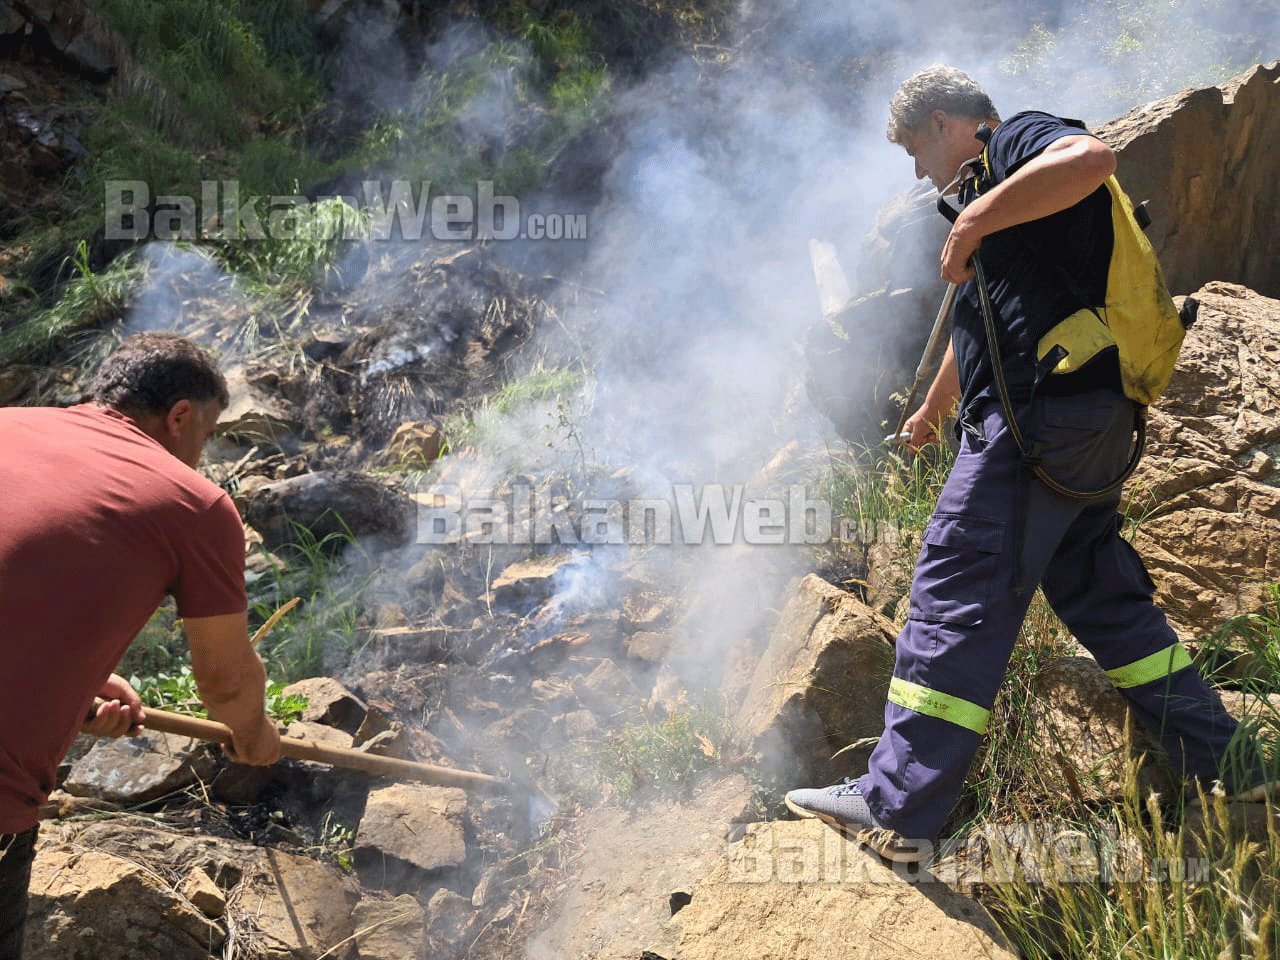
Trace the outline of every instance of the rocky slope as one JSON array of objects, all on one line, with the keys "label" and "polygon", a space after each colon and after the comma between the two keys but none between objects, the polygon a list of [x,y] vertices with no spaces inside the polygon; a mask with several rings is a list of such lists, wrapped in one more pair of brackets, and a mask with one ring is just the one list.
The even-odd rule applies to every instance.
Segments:
[{"label": "rocky slope", "polygon": [[[891,569],[900,545],[879,543],[864,557],[869,588],[853,594],[815,576],[779,581],[730,567],[719,593],[699,577],[708,561],[696,551],[659,562],[652,552],[520,543],[442,550],[411,542],[421,502],[402,474],[433,467],[449,480],[501,472],[439,428],[444,415],[527,369],[569,293],[505,265],[490,249],[445,247],[375,256],[363,286],[313,307],[301,337],[232,371],[236,397],[208,470],[234,490],[256,540],[277,551],[296,535],[288,520],[304,519],[321,534],[349,528],[373,556],[359,627],[366,642],[341,679],[305,682],[309,708],[290,734],[509,777],[513,789],[493,796],[383,782],[296,761],[251,778],[204,747],[158,735],[94,747],[73,766],[50,808],[32,880],[31,960],[96,956],[110,943],[138,960],[472,957],[780,957],[815,954],[837,938],[853,957],[901,956],[903,944],[950,958],[1012,955],[967,882],[962,860],[936,883],[898,875],[817,824],[772,821],[778,784],[831,779],[856,767],[860,753],[832,753],[877,731],[902,580]],[[1101,131],[1121,149],[1122,174],[1136,198],[1152,195],[1156,239],[1178,293],[1195,292],[1203,305],[1167,399],[1153,414],[1151,451],[1130,496],[1147,513],[1136,534],[1172,620],[1189,639],[1233,616],[1263,611],[1277,578],[1275,471],[1279,304],[1267,225],[1276,221],[1275,165],[1265,147],[1280,120],[1277,68],[1270,65],[1227,85],[1152,104]],[[1123,785],[1126,716],[1088,660],[1059,662],[1036,678],[1043,709],[1031,717],[1046,770],[1066,769],[1091,802],[1115,797]],[[500,474],[494,497],[510,509],[529,487],[577,530],[586,511],[580,474],[521,465],[521,475]],[[173,322],[230,351],[245,305],[214,300],[172,276]],[[863,273],[885,299],[905,287],[919,306],[937,298],[900,251],[901,221],[886,220]],[[731,722],[687,725],[689,678],[699,661],[714,659]],[[32,367],[0,372],[5,403],[75,393],[68,377]],[[708,618],[737,623],[738,607],[756,612],[726,651],[699,646]],[[75,152],[23,125],[21,168]],[[51,18],[60,4],[0,4],[0,34],[41,13]],[[623,464],[605,479],[618,500],[643,490],[637,467]],[[98,56],[67,20],[57,42],[64,56]],[[886,358],[884,382],[901,383],[913,344]],[[601,775],[602,755],[625,768]],[[677,738],[686,753],[660,752]]]}]

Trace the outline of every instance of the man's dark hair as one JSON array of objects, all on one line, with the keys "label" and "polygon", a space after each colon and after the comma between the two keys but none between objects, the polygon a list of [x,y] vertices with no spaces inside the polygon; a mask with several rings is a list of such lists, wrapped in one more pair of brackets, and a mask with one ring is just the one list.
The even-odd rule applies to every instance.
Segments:
[{"label": "man's dark hair", "polygon": [[199,402],[215,400],[225,409],[230,400],[225,380],[212,358],[189,339],[173,333],[143,333],[128,337],[105,362],[88,387],[89,400],[131,415],[166,415],[179,400]]}]

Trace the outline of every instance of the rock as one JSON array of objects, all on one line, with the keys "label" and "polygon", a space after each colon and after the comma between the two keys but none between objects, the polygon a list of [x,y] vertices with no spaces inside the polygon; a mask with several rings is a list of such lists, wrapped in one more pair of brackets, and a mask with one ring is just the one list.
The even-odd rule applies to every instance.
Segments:
[{"label": "rock", "polygon": [[224,371],[231,401],[218,420],[218,430],[246,444],[268,444],[279,446],[288,438],[297,436],[301,430],[301,421],[285,401],[278,396],[250,382],[244,367],[237,366]]},{"label": "rock", "polygon": [[818,820],[752,824],[741,841],[732,845],[708,876],[692,890],[692,898],[672,922],[681,930],[677,955],[682,960],[779,960],[826,955],[837,944],[840,956],[852,960],[897,960],[912,955],[960,960],[1013,960],[1018,956],[980,904],[936,882],[914,883]]},{"label": "rock", "polygon": [[326,548],[339,548],[350,538],[376,537],[385,540],[399,541],[407,533],[414,509],[411,501],[395,493],[379,481],[356,471],[306,473],[265,485],[244,498],[242,512],[246,521],[261,533],[268,548],[273,550],[297,540],[296,524],[310,531],[317,544],[329,540]]},{"label": "rock", "polygon": [[1280,717],[1280,694],[1270,694],[1264,697],[1240,691],[1218,691],[1224,706],[1233,717],[1240,721]]},{"label": "rock", "polygon": [[307,699],[307,704],[299,719],[306,722],[330,726],[353,734],[361,727],[368,711],[366,704],[337,681],[328,677],[315,677],[298,681],[284,688],[283,696],[297,695]]},{"label": "rock", "polygon": [[226,932],[166,885],[157,872],[131,859],[75,844],[40,844],[32,869],[30,885],[31,902],[23,955],[28,960],[75,960],[99,955],[103,944],[110,944],[113,952],[134,960],[205,960],[225,942]]},{"label": "rock", "polygon": [[805,347],[807,393],[812,403],[829,418],[841,436],[855,444],[869,443],[878,449],[885,432],[885,424],[896,425],[903,398],[892,396],[910,386],[944,295],[945,285],[938,276],[937,253],[945,241],[950,226],[936,211],[934,191],[921,189],[893,198],[880,212],[871,233],[862,246],[863,254],[858,266],[859,287],[854,299],[830,316],[826,316],[810,330]]},{"label": "rock", "polygon": [[506,608],[519,608],[532,607],[552,597],[560,587],[562,572],[576,563],[578,558],[571,554],[557,554],[514,563],[505,568],[492,582],[491,592],[494,602]]},{"label": "rock", "polygon": [[628,658],[654,664],[661,664],[672,646],[672,639],[669,633],[653,631],[643,631],[632,634],[626,641],[626,649]]},{"label": "rock", "polygon": [[216,775],[211,786],[211,791],[215,799],[227,804],[240,805],[252,803],[275,778],[278,770],[274,767],[251,766],[245,764],[229,763]]},{"label": "rock", "polygon": [[[1124,794],[1128,764],[1146,754],[1149,759],[1138,768],[1138,787],[1142,797],[1153,790],[1166,796],[1176,788],[1165,765],[1159,762],[1165,751],[1131,718],[1127,702],[1094,660],[1083,657],[1061,657],[1050,661],[1033,677],[1032,688],[1036,694],[1029,719],[1030,735],[1023,740],[1034,761],[1034,768],[1041,772],[1047,794],[1080,793],[1078,798],[1088,802],[1121,798]],[[1131,749],[1126,751],[1126,726]]]},{"label": "rock", "polygon": [[456,945],[462,937],[475,914],[471,901],[450,889],[442,888],[431,896],[426,913],[429,933],[433,941],[443,944]]},{"label": "rock", "polygon": [[380,735],[397,729],[399,725],[390,719],[382,710],[369,706],[366,711],[354,735],[353,742],[354,746],[360,746]]},{"label": "rock", "polygon": [[[634,960],[646,951],[671,958],[680,934],[671,926],[671,893],[689,889],[711,870],[724,849],[725,839],[750,806],[751,787],[744,777],[736,775],[699,788],[688,800],[676,804],[667,799],[649,809],[632,813],[609,806],[597,806],[583,819],[583,854],[567,889],[559,899],[548,926],[530,940],[527,955],[532,958],[591,958],[595,960]],[[755,957],[745,950],[737,957]]]},{"label": "rock", "polygon": [[382,731],[360,744],[359,749],[372,755],[388,757],[405,760],[413,760],[412,752],[407,738],[403,730],[398,725],[396,729]]},{"label": "rock", "polygon": [[182,895],[203,914],[212,919],[217,919],[225,915],[227,903],[223,893],[203,869],[196,869],[191,872],[181,888]]},{"label": "rock", "polygon": [[355,854],[358,861],[370,862],[380,857],[391,857],[426,871],[459,866],[466,858],[463,818],[467,808],[467,795],[460,789],[407,784],[398,784],[371,791],[355,839]]},{"label": "rock", "polygon": [[338,729],[324,724],[300,720],[290,724],[287,729],[286,736],[322,746],[346,749],[351,749],[353,745],[353,736]]},{"label": "rock", "polygon": [[814,575],[804,577],[753,672],[735,723],[770,775],[785,783],[829,782],[853,771],[868,754],[845,753],[833,761],[834,754],[854,741],[882,733],[883,711],[894,660],[893,643],[896,634],[891,623],[848,594]]},{"label": "rock", "polygon": [[62,788],[68,793],[127,805],[144,804],[213,777],[215,765],[202,741],[145,729],[139,736],[101,741],[74,765]]},{"label": "rock", "polygon": [[1201,303],[1198,321],[1189,331],[1170,387],[1150,412],[1147,455],[1128,487],[1129,513],[1141,518],[1134,541],[1158,587],[1157,601],[1184,640],[1212,630],[1228,618],[1265,611],[1270,585],[1280,581],[1280,474],[1275,463],[1280,454],[1280,435],[1274,427],[1280,414],[1280,343],[1274,334],[1280,318],[1280,303],[1231,284],[1211,283],[1194,295]]},{"label": "rock", "polygon": [[353,923],[356,929],[357,950],[360,960],[416,960],[427,955],[427,941],[425,931],[425,913],[415,897],[405,894],[390,900],[376,900],[367,898],[359,902],[353,912]]},{"label": "rock", "polygon": [[113,72],[128,60],[127,46],[85,0],[31,0],[21,5],[31,23],[45,32],[55,47],[79,66],[94,73],[105,75]]},{"label": "rock", "polygon": [[374,460],[382,466],[403,466],[419,469],[425,468],[439,458],[444,445],[444,437],[439,428],[433,424],[422,421],[412,421],[399,426],[382,452]]},{"label": "rock", "polygon": [[628,695],[634,696],[635,688],[628,676],[611,660],[601,660],[591,673],[574,684],[574,691],[584,706],[608,714],[613,714]]},{"label": "rock", "polygon": [[[25,18],[14,10],[8,3],[0,2],[0,36],[9,36],[25,29],[27,22]],[[0,92],[9,92],[1,87]]]},{"label": "rock", "polygon": [[1160,260],[1172,293],[1187,293],[1213,280],[1243,284],[1267,296],[1280,297],[1280,234],[1272,228],[1280,218],[1280,182],[1273,153],[1267,146],[1280,140],[1280,61],[1254,69],[1220,86],[1187,91],[1141,107],[1097,129],[1096,133],[1117,151],[1117,177],[1134,202],[1148,200],[1152,223],[1146,232]]},{"label": "rock", "polygon": [[[47,823],[42,828],[32,882],[32,913],[25,956],[39,960],[79,960],[100,955],[102,943],[110,943],[131,960],[203,960],[221,954],[227,925],[236,930],[235,955],[265,960],[348,960],[354,955],[352,909],[359,898],[357,883],[334,867],[309,858],[226,839],[181,836],[156,829],[149,821],[123,816],[95,823]],[[165,880],[182,878],[184,890],[196,871],[211,877],[227,904],[224,919],[215,925]],[[205,906],[216,909],[216,893],[197,879]]]},{"label": "rock", "polygon": [[320,960],[350,960],[355,951],[352,911],[360,896],[358,883],[333,867],[315,860],[268,848],[259,853],[252,870],[237,889],[234,903],[244,906],[256,941],[262,944],[263,956],[272,960]]},{"label": "rock", "polygon": [[560,719],[560,724],[566,739],[571,742],[585,740],[589,741],[600,737],[600,727],[594,714],[588,710],[578,710],[565,713]]}]

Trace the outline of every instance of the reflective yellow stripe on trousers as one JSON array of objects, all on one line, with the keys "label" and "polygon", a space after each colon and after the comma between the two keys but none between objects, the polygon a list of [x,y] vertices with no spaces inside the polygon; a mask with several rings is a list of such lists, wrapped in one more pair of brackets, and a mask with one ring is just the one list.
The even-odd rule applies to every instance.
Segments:
[{"label": "reflective yellow stripe on trousers", "polygon": [[888,694],[889,701],[912,711],[947,721],[980,734],[985,732],[989,717],[989,711],[971,702],[933,690],[894,676],[891,681]]},{"label": "reflective yellow stripe on trousers", "polygon": [[1190,666],[1192,662],[1185,648],[1178,643],[1125,666],[1105,671],[1115,686],[1121,688],[1135,687],[1161,678]]}]

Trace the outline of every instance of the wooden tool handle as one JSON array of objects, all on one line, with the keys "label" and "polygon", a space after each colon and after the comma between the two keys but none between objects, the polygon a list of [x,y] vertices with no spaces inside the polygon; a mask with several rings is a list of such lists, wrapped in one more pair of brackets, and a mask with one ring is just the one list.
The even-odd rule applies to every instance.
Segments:
[{"label": "wooden tool handle", "polygon": [[[354,749],[326,746],[290,737],[281,737],[281,755],[393,778],[487,792],[504,792],[513,789],[511,782],[505,779],[484,774],[441,766],[373,755]],[[219,743],[230,743],[232,739],[231,729],[222,723],[146,707],[144,724],[147,728]]]}]

